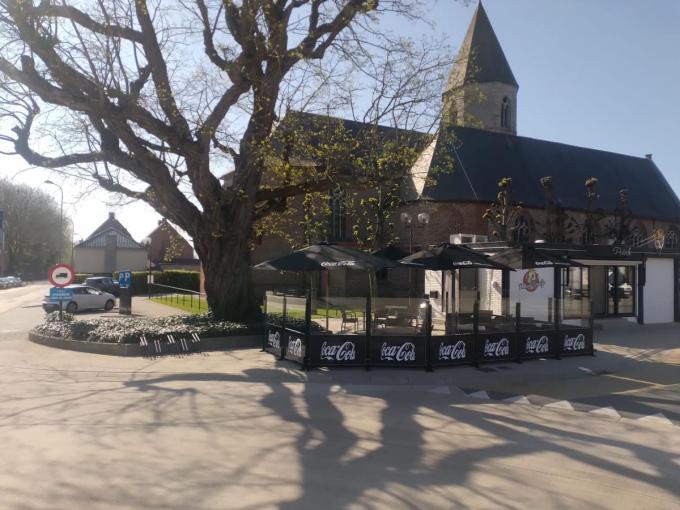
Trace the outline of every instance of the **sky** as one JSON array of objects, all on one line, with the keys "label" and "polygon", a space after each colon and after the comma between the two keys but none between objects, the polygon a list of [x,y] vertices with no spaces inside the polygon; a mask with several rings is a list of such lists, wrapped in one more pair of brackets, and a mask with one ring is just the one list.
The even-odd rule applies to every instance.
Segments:
[{"label": "sky", "polygon": [[[676,192],[680,191],[680,111],[680,0],[485,0],[484,5],[518,83],[517,127],[519,135],[639,156],[650,154]],[[66,213],[73,217],[76,240],[87,236],[113,212],[139,242],[155,228],[160,217],[142,202],[120,206],[108,203],[113,199],[103,192],[93,192],[81,198],[82,187],[45,170],[30,169],[17,158],[0,156],[0,176],[42,187],[58,200],[59,190],[42,182],[47,178],[64,185]],[[427,17],[435,22],[433,26],[390,19],[385,25],[390,30],[417,38],[426,35],[444,35],[452,51],[456,53],[477,5],[476,1],[432,0]]]}]

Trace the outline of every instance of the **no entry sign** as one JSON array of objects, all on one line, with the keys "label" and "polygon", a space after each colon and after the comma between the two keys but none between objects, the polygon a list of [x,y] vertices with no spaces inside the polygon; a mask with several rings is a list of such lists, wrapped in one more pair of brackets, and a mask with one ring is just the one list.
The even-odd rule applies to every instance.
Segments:
[{"label": "no entry sign", "polygon": [[55,287],[65,287],[73,283],[75,276],[75,271],[69,264],[57,264],[49,269],[48,274],[48,281]]}]

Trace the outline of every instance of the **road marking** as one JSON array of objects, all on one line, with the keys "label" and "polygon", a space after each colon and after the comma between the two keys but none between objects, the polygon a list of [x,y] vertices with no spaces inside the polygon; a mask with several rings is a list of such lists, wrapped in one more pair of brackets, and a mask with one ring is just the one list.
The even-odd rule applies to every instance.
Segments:
[{"label": "road marking", "polygon": [[661,413],[656,414],[642,417],[637,419],[636,421],[650,424],[661,425],[669,425],[674,426],[673,422],[668,419],[665,415]]},{"label": "road marking", "polygon": [[620,419],[621,416],[613,407],[609,406],[595,409],[588,413],[591,414],[609,418],[616,419]]},{"label": "road marking", "polygon": [[574,409],[570,402],[569,402],[565,400],[561,400],[563,401],[552,402],[554,403],[547,404],[543,407],[548,407],[558,409],[568,410],[572,410],[573,411]]},{"label": "road marking", "polygon": [[469,397],[488,400],[490,399],[490,398],[487,392],[483,390],[479,391],[472,393],[466,395]]},{"label": "road marking", "polygon": [[533,405],[529,399],[524,395],[518,395],[516,396],[510,397],[503,400],[505,402],[519,404],[524,404]]}]

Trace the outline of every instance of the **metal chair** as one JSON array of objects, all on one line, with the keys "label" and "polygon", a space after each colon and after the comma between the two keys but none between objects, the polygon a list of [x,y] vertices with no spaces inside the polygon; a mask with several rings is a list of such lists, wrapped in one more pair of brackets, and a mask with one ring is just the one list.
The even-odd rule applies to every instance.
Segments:
[{"label": "metal chair", "polygon": [[341,326],[341,331],[345,331],[345,324],[353,324],[355,333],[358,331],[358,324],[359,320],[355,312],[351,310],[341,310],[342,321]]}]

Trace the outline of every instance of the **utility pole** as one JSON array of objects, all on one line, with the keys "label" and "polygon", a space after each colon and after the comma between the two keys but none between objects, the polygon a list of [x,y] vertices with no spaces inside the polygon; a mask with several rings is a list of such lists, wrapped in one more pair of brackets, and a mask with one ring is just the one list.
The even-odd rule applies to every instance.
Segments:
[{"label": "utility pole", "polygon": [[61,197],[60,208],[60,220],[59,243],[59,258],[58,262],[61,263],[63,254],[63,231],[64,221],[63,212],[63,187],[55,183],[50,180],[46,180],[45,184],[53,185],[59,188]]}]

